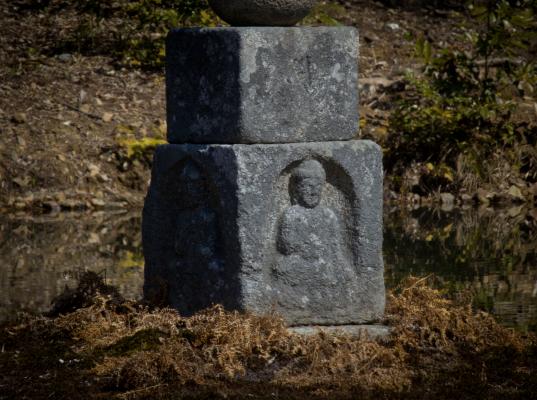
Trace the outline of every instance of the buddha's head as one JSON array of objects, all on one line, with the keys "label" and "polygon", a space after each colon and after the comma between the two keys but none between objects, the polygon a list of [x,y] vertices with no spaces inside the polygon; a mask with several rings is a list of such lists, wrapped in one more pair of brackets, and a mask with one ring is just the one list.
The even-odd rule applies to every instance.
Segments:
[{"label": "buddha's head", "polygon": [[293,202],[307,208],[315,208],[320,202],[323,188],[326,181],[326,174],[322,165],[317,160],[304,160],[293,172],[291,178],[291,194]]},{"label": "buddha's head", "polygon": [[161,193],[176,207],[180,209],[191,209],[208,204],[209,198],[209,189],[205,175],[195,161],[191,160],[186,160],[175,165],[162,175]]}]

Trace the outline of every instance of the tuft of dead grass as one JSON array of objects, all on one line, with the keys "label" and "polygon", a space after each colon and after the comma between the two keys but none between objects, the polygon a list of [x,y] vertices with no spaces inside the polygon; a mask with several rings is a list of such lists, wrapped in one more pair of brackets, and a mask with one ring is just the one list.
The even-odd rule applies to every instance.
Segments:
[{"label": "tuft of dead grass", "polygon": [[479,351],[488,347],[502,344],[509,345],[518,350],[523,349],[525,342],[519,334],[498,324],[492,315],[487,313],[473,310],[471,304],[471,298],[467,298],[463,304],[459,304],[443,296],[440,291],[428,286],[427,278],[409,278],[398,288],[389,294],[386,315],[387,321],[393,328],[393,334],[399,345],[414,349],[426,347],[451,352],[456,351],[462,344],[466,348],[470,347],[474,351]]},{"label": "tuft of dead grass", "polygon": [[[526,398],[537,392],[535,336],[524,336],[498,325],[490,315],[474,312],[469,305],[455,304],[427,285],[427,279],[411,278],[389,295],[386,322],[393,330],[388,340],[378,341],[369,338],[321,333],[316,336],[302,336],[288,332],[282,319],[275,315],[259,316],[226,311],[220,306],[215,306],[189,318],[183,318],[171,309],[151,309],[144,305],[117,299],[112,293],[92,292],[84,298],[85,307],[54,317],[28,317],[2,328],[0,336],[1,384],[11,395],[20,397],[25,391],[18,384],[22,376],[29,375],[33,384],[32,391],[43,395],[60,387],[72,398],[111,398],[297,398],[454,398]],[[38,347],[44,354],[45,361],[30,375],[27,371]]]}]

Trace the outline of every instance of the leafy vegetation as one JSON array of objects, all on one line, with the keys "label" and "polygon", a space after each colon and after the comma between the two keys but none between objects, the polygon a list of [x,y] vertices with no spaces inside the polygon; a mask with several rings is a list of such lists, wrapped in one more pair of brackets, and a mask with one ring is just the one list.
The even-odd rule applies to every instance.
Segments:
[{"label": "leafy vegetation", "polygon": [[344,25],[339,21],[346,13],[346,9],[341,5],[337,3],[333,2],[323,2],[316,5],[308,16],[302,21],[301,20],[301,25],[316,25],[318,24],[328,26],[339,26]]},{"label": "leafy vegetation", "polygon": [[191,26],[216,26],[217,18],[208,7],[206,0],[139,0],[125,4],[123,11],[129,18],[132,24],[123,44],[122,55],[125,61],[133,65],[139,65],[153,67],[160,67],[164,66],[165,56],[164,40],[168,31],[173,28]]},{"label": "leafy vegetation", "polygon": [[[73,1],[59,0],[29,0],[24,3],[27,8],[42,10],[52,26],[50,33],[56,32],[60,34],[56,45],[52,48],[53,53],[69,52],[74,51],[85,54],[103,54],[112,55],[124,64],[146,68],[161,68],[164,64],[166,35],[169,30],[178,27],[201,26],[214,26],[220,22],[209,7],[206,0],[119,0],[111,2],[98,0],[77,0]],[[72,18],[63,24],[55,19],[58,10],[70,9]],[[61,25],[60,32],[55,31]]]},{"label": "leafy vegetation", "polygon": [[407,74],[409,94],[399,102],[390,120],[392,134],[387,145],[388,170],[394,171],[400,170],[413,162],[428,164],[429,176],[436,178],[436,187],[454,187],[463,183],[454,178],[461,161],[479,177],[483,178],[486,172],[481,164],[500,149],[507,152],[511,164],[520,169],[525,169],[534,181],[536,173],[533,157],[510,151],[519,146],[534,146],[537,140],[535,128],[529,127],[526,121],[516,119],[518,99],[533,96],[537,81],[537,66],[534,55],[537,47],[537,0],[510,1],[504,0],[478,0],[468,3],[468,9],[479,29],[465,29],[465,36],[458,47],[438,47],[422,36],[416,39],[416,53],[425,65],[422,76]]},{"label": "leafy vegetation", "polygon": [[118,140],[118,144],[124,149],[126,153],[126,157],[131,160],[134,159],[139,159],[148,162],[151,158],[154,151],[158,145],[166,144],[167,142],[164,138],[146,137],[139,139],[130,137],[128,138],[122,138]]}]

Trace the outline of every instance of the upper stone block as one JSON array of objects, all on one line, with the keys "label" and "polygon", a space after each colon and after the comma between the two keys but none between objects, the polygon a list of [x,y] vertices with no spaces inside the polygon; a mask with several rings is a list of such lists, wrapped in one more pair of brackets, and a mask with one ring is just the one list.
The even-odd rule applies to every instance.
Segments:
[{"label": "upper stone block", "polygon": [[349,140],[355,136],[359,124],[357,87],[358,77],[358,33],[354,27],[241,27],[237,28],[199,28],[174,30],[169,34],[167,42],[167,103],[168,139],[170,143],[226,144],[239,143],[280,143]]}]

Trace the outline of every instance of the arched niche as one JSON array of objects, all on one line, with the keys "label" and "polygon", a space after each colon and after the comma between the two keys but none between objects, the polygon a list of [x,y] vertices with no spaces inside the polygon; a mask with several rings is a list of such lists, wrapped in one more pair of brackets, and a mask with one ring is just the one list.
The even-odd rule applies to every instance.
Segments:
[{"label": "arched niche", "polygon": [[[308,313],[308,301],[315,308],[314,296],[318,297],[317,304],[330,304],[321,298],[326,295],[334,296],[342,301],[352,300],[351,288],[359,277],[355,268],[357,258],[352,241],[356,236],[358,216],[357,203],[353,183],[349,175],[340,165],[330,158],[318,156],[313,156],[292,161],[281,171],[274,187],[269,221],[267,225],[266,262],[265,276],[273,291],[273,301],[285,308],[301,308],[300,299],[304,299],[304,313]],[[311,185],[320,187],[312,191],[319,193],[320,198],[308,204],[307,196],[317,196],[310,193]],[[299,180],[304,181],[302,200],[297,198],[297,185]],[[337,307],[339,301],[334,301],[333,306]],[[309,175],[314,176],[311,181]]]},{"label": "arched niche", "polygon": [[[170,210],[170,217],[163,227],[172,238],[168,238],[164,241],[169,244],[167,262],[169,293],[169,304],[180,311],[182,315],[190,315],[221,301],[219,297],[225,285],[225,254],[221,228],[219,198],[213,179],[201,164],[188,157],[177,162],[163,173],[159,181],[160,195],[163,200],[162,205]],[[200,292],[208,295],[201,296]]]}]

